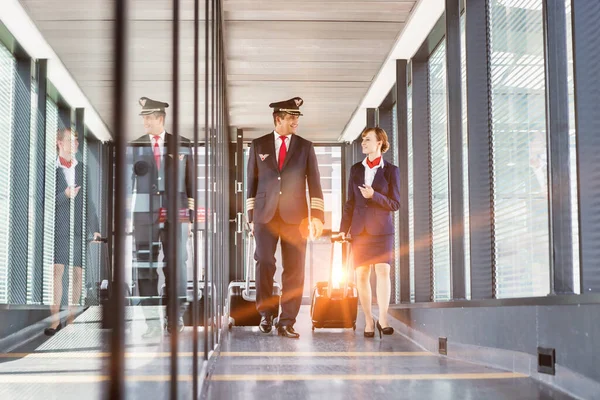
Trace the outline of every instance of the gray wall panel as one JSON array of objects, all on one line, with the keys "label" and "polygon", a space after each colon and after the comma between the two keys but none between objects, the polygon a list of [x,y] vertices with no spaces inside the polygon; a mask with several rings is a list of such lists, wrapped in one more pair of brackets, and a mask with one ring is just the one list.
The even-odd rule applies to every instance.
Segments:
[{"label": "gray wall panel", "polygon": [[584,305],[538,306],[531,306],[464,308],[414,308],[402,309],[398,308],[390,310],[391,314],[411,328],[421,332],[435,340],[439,337],[448,337],[449,348],[455,343],[513,351],[536,355],[538,346],[555,348],[557,364],[596,381],[600,382],[600,318],[600,305]]}]

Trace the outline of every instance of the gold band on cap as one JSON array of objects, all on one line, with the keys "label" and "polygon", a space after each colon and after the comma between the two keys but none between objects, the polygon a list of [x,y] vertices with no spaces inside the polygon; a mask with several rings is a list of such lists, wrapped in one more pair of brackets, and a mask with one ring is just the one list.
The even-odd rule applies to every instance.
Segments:
[{"label": "gold band on cap", "polygon": [[283,112],[295,112],[300,113],[300,110],[298,109],[278,109],[278,111]]}]

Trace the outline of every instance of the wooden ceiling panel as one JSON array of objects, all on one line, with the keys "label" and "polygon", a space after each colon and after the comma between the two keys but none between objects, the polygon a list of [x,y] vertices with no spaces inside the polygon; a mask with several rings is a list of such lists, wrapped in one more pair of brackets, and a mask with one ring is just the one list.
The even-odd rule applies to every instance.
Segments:
[{"label": "wooden ceiling panel", "polygon": [[[114,20],[115,0],[20,0],[20,2],[35,21],[107,21]],[[172,20],[173,0],[129,0],[129,20]],[[194,0],[180,0],[180,20],[194,21]],[[200,19],[204,20],[204,5],[202,1],[199,12]]]},{"label": "wooden ceiling panel", "polygon": [[[248,138],[260,136],[272,128],[270,102],[301,96],[305,101],[299,134],[316,141],[335,141],[363,97],[417,1],[409,0],[304,0],[297,2],[284,2],[272,0],[222,0],[224,12],[224,34],[229,116],[232,127],[243,127]],[[41,31],[110,129],[112,122],[112,67],[114,50],[112,41],[114,0],[20,0]],[[171,64],[172,0],[130,0],[129,31],[128,139],[141,135],[137,98],[145,96],[171,103]],[[181,9],[180,76],[181,106],[179,112],[182,135],[190,136],[193,123],[193,14],[194,0],[180,0]],[[200,56],[204,55],[204,24],[200,23]],[[204,60],[200,60],[201,83],[200,94],[203,99]],[[202,127],[204,106],[202,102],[199,108]],[[204,11],[203,4],[200,8],[202,20]]]},{"label": "wooden ceiling panel", "polygon": [[310,1],[292,2],[245,0],[224,0],[225,20],[290,21],[362,21],[385,22],[405,22],[413,7],[414,2],[397,1],[393,2],[385,1]]},{"label": "wooden ceiling panel", "polygon": [[404,25],[403,23],[354,22],[316,21],[288,21],[284,22],[274,21],[227,21],[225,39],[242,37],[246,39],[278,39],[290,41],[309,39],[344,39],[367,40],[387,40],[391,37],[395,37]]}]

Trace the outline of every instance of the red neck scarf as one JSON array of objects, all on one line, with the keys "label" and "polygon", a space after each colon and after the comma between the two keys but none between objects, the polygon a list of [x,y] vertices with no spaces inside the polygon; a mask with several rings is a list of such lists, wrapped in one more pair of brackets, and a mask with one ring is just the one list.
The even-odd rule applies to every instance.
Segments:
[{"label": "red neck scarf", "polygon": [[376,168],[374,167],[379,166],[381,160],[381,156],[371,162],[367,156],[367,164],[369,167],[371,169]]},{"label": "red neck scarf", "polygon": [[61,165],[67,168],[70,168],[72,165],[72,160],[67,161],[67,160],[60,156],[59,155],[59,160]]}]

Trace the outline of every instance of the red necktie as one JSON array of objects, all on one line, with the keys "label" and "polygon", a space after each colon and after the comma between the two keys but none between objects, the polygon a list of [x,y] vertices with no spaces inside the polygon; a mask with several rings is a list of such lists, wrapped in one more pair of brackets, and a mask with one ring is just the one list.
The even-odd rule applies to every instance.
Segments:
[{"label": "red necktie", "polygon": [[286,144],[286,136],[281,136],[279,137],[282,141],[282,144],[279,150],[279,170],[281,171],[284,164],[284,161],[287,153]]},{"label": "red necktie", "polygon": [[160,169],[160,161],[161,157],[159,145],[159,140],[160,136],[154,136],[154,144],[153,148],[154,156],[157,168],[158,169]]}]

